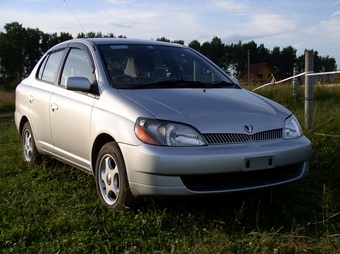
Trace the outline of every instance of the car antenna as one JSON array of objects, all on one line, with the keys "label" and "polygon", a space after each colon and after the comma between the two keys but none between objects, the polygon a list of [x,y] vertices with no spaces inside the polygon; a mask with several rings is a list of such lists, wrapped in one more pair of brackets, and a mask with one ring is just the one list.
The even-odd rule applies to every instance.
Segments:
[{"label": "car antenna", "polygon": [[85,34],[85,39],[87,36],[87,34],[85,29],[82,24],[73,11],[67,3],[66,0],[63,0],[64,2],[70,10],[79,23],[83,30],[84,30]]}]

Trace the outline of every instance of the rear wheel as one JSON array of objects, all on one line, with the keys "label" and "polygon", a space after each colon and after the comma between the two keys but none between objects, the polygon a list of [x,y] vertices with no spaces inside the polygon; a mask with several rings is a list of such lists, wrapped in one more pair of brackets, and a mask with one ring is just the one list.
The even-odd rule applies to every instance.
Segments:
[{"label": "rear wheel", "polygon": [[128,207],[131,207],[134,199],[130,190],[129,187],[125,165],[122,155],[118,146],[116,142],[109,142],[103,146],[98,155],[96,163],[95,171],[96,185],[97,193],[103,205],[118,211],[124,210]]},{"label": "rear wheel", "polygon": [[33,134],[32,129],[29,123],[30,122],[26,122],[23,127],[22,132],[21,138],[22,140],[22,152],[23,158],[26,163],[33,164],[37,163],[40,156],[36,148],[35,140]]}]

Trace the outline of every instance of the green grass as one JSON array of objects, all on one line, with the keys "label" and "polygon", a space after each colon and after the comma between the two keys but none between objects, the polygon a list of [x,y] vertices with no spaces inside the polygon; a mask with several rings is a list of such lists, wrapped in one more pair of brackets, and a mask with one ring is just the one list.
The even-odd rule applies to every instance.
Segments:
[{"label": "green grass", "polygon": [[[277,188],[207,198],[163,199],[147,199],[134,211],[116,212],[102,207],[96,195],[93,177],[53,159],[45,159],[40,165],[28,166],[22,161],[19,136],[11,119],[0,121],[0,253],[340,253],[340,183],[339,166],[340,162],[339,149],[339,118],[340,88],[316,87],[314,127],[319,127],[314,130],[305,133],[313,142],[313,156],[310,166],[310,176],[304,180]],[[291,86],[283,85],[270,87],[256,91],[279,102],[289,108],[295,114],[303,125],[304,110],[303,87],[299,91],[299,95],[296,101],[291,100]]]}]

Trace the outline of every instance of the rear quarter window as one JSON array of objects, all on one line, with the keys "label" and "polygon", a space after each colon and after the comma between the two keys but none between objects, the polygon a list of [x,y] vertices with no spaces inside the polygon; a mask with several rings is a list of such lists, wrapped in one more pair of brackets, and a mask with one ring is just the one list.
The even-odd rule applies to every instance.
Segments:
[{"label": "rear quarter window", "polygon": [[51,83],[54,83],[57,75],[60,64],[64,54],[64,50],[59,51],[53,52],[46,56],[39,68],[37,79]]}]

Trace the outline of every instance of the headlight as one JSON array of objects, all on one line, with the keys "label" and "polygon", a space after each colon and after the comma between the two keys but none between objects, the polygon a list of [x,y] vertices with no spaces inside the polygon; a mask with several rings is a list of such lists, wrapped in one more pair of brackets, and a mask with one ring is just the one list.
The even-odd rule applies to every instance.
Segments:
[{"label": "headlight", "polygon": [[173,122],[163,121],[152,119],[142,118],[138,118],[135,125],[135,133],[138,138],[143,142],[148,144],[166,146],[199,146],[206,145],[206,143],[201,135],[197,130],[190,126],[183,124]]},{"label": "headlight", "polygon": [[302,136],[302,131],[300,126],[296,118],[293,115],[291,116],[285,120],[284,137],[286,139],[290,139]]}]

